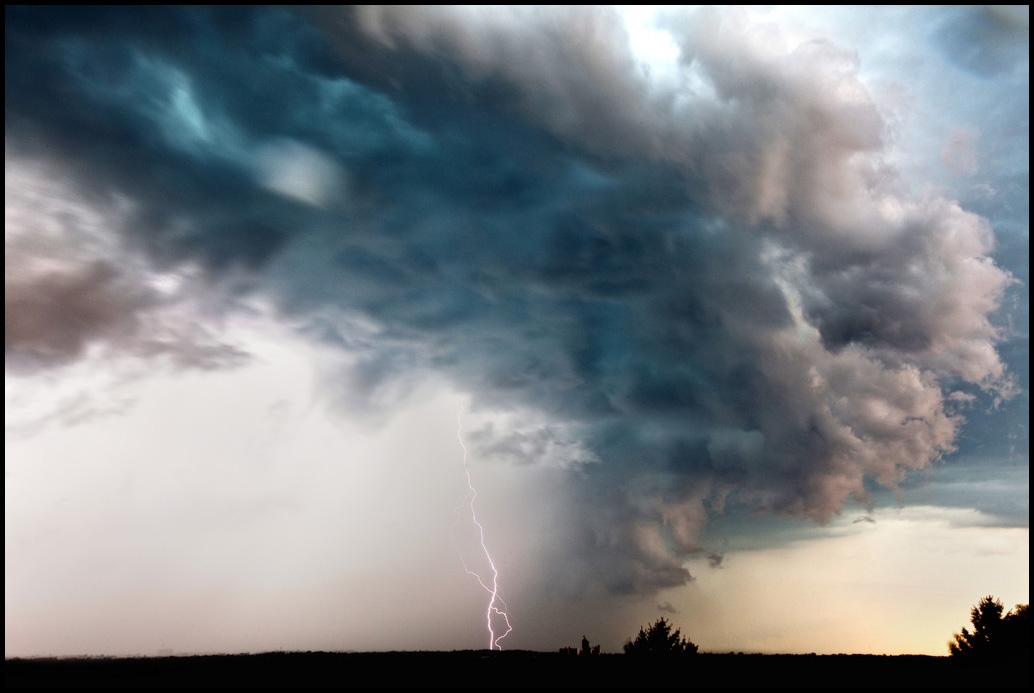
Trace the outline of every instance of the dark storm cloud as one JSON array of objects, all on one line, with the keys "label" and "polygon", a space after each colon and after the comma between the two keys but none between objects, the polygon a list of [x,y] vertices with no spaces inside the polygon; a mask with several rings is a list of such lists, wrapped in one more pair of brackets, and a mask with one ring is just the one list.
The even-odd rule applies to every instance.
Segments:
[{"label": "dark storm cloud", "polygon": [[[220,339],[217,330],[197,319],[204,308],[177,277],[156,275],[142,256],[128,251],[117,236],[125,204],[89,202],[55,169],[8,154],[5,170],[5,365],[9,372],[26,373],[67,365],[102,352],[104,356],[163,357],[177,367],[218,368],[240,363],[245,354]],[[209,311],[211,318],[219,311]]]},{"label": "dark storm cloud", "polygon": [[[945,403],[948,379],[996,389],[1004,376],[989,318],[1010,278],[990,260],[994,239],[986,223],[939,196],[909,197],[897,176],[880,164],[882,120],[857,76],[857,57],[819,41],[782,54],[754,44],[733,18],[710,9],[667,20],[681,52],[679,88],[651,76],[632,56],[621,20],[608,9],[371,9],[292,16],[276,10],[112,10],[78,15],[31,9],[7,10],[5,83],[7,156],[58,160],[98,202],[120,195],[133,203],[116,231],[163,270],[199,266],[210,283],[269,298],[307,333],[343,346],[353,358],[337,379],[340,403],[356,410],[387,411],[424,372],[442,373],[482,405],[532,415],[470,436],[485,453],[523,462],[547,460],[572,467],[570,518],[558,531],[555,585],[574,593],[596,580],[615,592],[645,592],[691,579],[679,558],[696,550],[707,513],[729,499],[826,521],[850,497],[866,501],[866,478],[891,486],[951,449],[961,420]],[[147,301],[116,291],[124,303],[62,305],[85,316],[91,338],[111,337],[143,311]],[[115,279],[83,265],[75,276],[106,289]],[[61,345],[62,334],[40,327],[30,339]]]}]

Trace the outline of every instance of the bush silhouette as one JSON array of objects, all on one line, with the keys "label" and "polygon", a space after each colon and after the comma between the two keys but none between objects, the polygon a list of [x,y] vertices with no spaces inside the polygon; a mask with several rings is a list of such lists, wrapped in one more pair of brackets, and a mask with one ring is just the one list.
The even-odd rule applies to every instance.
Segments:
[{"label": "bush silhouette", "polygon": [[1029,657],[1029,621],[1027,613],[1028,605],[1019,605],[1003,616],[1003,606],[1001,601],[989,595],[980,600],[971,610],[972,633],[965,626],[960,633],[956,633],[948,644],[951,657],[972,661],[998,661],[1021,657]]},{"label": "bush silhouette", "polygon": [[627,642],[624,646],[624,652],[629,655],[644,656],[668,656],[691,655],[697,653],[698,646],[685,638],[680,638],[680,629],[671,630],[671,625],[665,618],[661,618],[645,631],[641,628],[635,639]]}]

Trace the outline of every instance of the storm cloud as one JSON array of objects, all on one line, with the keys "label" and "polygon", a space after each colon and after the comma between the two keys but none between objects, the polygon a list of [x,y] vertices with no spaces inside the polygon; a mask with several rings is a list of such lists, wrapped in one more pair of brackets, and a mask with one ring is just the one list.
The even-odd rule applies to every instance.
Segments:
[{"label": "storm cloud", "polygon": [[[503,462],[564,468],[568,514],[554,538],[567,589],[647,593],[691,579],[681,559],[699,551],[706,518],[730,502],[827,521],[850,500],[869,503],[871,481],[891,488],[953,449],[963,419],[954,403],[975,391],[1007,393],[1010,387],[992,317],[1013,277],[990,259],[995,240],[988,222],[932,190],[915,192],[887,162],[884,118],[858,75],[858,56],[823,41],[792,45],[778,35],[749,26],[733,12],[706,9],[661,17],[679,53],[674,71],[661,73],[635,56],[622,18],[609,9],[366,8],[290,14],[274,9],[7,9],[5,30],[6,336],[7,368],[48,369],[114,344],[147,359],[150,336],[180,329],[167,305],[187,306],[204,326],[253,299],[267,302],[299,331],[348,354],[326,385],[338,405],[371,417],[387,411],[425,378],[443,377],[503,422],[470,434],[480,452]],[[232,350],[212,340],[161,339],[161,353],[199,354],[182,365],[219,365]],[[69,180],[44,186],[51,209],[30,200],[47,166],[60,167]],[[48,251],[45,234],[29,228],[41,218],[74,241]],[[180,286],[173,301],[156,276]],[[199,292],[221,294],[199,308]]]}]

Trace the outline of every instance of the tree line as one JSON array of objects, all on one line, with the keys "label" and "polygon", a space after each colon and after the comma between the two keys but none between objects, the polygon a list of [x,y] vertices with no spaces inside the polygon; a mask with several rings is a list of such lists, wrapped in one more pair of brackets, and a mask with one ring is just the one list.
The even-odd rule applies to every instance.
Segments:
[{"label": "tree line", "polygon": [[[948,642],[950,656],[963,661],[978,662],[994,662],[1025,658],[1030,659],[1028,604],[1018,604],[1006,613],[1001,600],[989,595],[980,600],[971,610],[972,631],[965,627]],[[636,637],[627,641],[624,646],[624,654],[644,657],[697,655],[698,645],[681,636],[681,632],[664,618],[660,619],[646,629],[641,627]],[[587,642],[583,637],[583,648],[587,648]]]},{"label": "tree line", "polygon": [[1029,658],[1029,631],[1028,604],[1019,604],[1005,614],[1001,600],[989,595],[980,600],[971,610],[971,622],[973,630],[963,627],[961,633],[956,633],[948,644],[950,655],[961,660],[983,662],[1000,661],[1018,658]]}]

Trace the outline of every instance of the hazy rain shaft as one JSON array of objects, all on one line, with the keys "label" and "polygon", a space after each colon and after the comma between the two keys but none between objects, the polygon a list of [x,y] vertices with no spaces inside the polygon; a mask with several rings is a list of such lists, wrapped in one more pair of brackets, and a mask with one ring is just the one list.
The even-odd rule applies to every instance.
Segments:
[{"label": "hazy rain shaft", "polygon": [[559,591],[576,595],[599,584],[612,593],[649,593],[690,580],[683,558],[706,550],[699,535],[709,516],[731,503],[826,521],[850,502],[868,503],[872,481],[891,488],[953,449],[964,421],[953,403],[980,393],[1010,394],[992,316],[1013,278],[990,258],[995,239],[988,222],[932,189],[915,190],[889,160],[886,118],[860,78],[857,54],[824,41],[802,43],[747,24],[736,12],[705,9],[659,16],[678,56],[666,72],[646,64],[632,49],[624,22],[613,9],[390,8],[285,12],[274,9],[7,9],[5,31],[6,345],[8,370],[40,372],[86,357],[180,355],[178,366],[219,368],[244,358],[217,337],[223,317],[258,300],[307,337],[343,351],[347,365],[325,382],[331,399],[354,414],[377,418],[428,379],[442,378],[499,422],[468,434],[476,454],[529,466],[550,465],[568,503],[548,547],[564,561],[545,561]]}]

